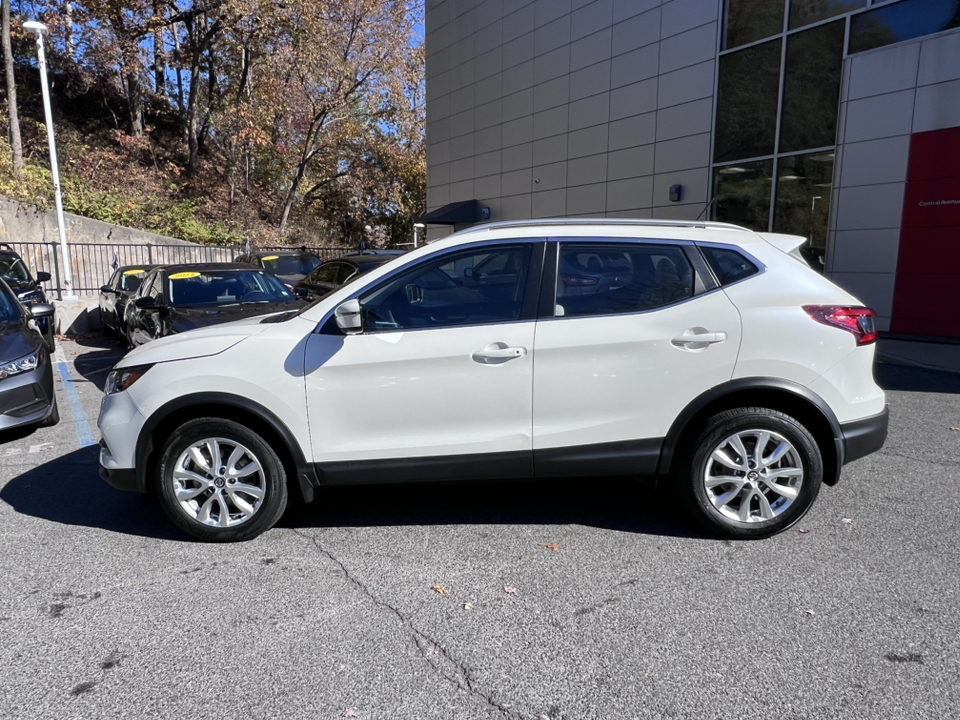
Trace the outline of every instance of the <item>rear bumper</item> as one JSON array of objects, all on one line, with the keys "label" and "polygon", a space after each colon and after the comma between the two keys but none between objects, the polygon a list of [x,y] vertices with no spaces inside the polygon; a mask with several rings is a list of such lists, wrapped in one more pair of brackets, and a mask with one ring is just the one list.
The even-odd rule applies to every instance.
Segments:
[{"label": "rear bumper", "polygon": [[844,464],[864,457],[878,450],[883,446],[888,432],[889,412],[887,407],[881,413],[864,419],[842,424],[841,429],[844,453],[843,458]]}]

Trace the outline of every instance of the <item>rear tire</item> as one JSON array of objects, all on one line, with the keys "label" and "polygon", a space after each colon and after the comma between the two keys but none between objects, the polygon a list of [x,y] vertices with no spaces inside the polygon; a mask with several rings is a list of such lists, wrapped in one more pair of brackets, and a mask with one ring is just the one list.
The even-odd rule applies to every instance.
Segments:
[{"label": "rear tire", "polygon": [[687,453],[680,471],[681,488],[686,505],[702,524],[725,537],[736,539],[759,539],[777,534],[798,522],[811,507],[820,490],[824,473],[821,451],[811,433],[797,420],[777,410],[753,407],[730,410],[712,416]]},{"label": "rear tire", "polygon": [[273,449],[255,432],[237,422],[216,418],[202,418],[183,423],[168,439],[163,448],[157,482],[157,496],[165,512],[180,529],[197,539],[215,542],[249,541],[272,527],[283,513],[288,501],[287,480],[283,465]]}]

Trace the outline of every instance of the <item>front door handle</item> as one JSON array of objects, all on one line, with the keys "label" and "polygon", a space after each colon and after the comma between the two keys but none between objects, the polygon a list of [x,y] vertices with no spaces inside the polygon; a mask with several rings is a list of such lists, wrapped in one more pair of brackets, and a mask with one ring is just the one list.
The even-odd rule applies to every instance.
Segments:
[{"label": "front door handle", "polygon": [[678,347],[691,350],[704,348],[711,344],[722,342],[728,338],[726,332],[710,332],[700,328],[693,328],[685,331],[683,335],[675,337],[671,340],[672,344]]},{"label": "front door handle", "polygon": [[510,360],[522,357],[526,354],[526,349],[522,347],[511,347],[501,342],[495,342],[487,345],[483,348],[472,353],[472,359],[477,362],[484,364],[501,364]]}]

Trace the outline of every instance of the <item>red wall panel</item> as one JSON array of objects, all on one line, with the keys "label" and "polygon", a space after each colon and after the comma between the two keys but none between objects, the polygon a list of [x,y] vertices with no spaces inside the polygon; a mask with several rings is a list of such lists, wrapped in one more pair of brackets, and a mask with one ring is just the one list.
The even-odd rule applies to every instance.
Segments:
[{"label": "red wall panel", "polygon": [[960,127],[913,134],[911,142],[891,327],[891,331],[910,334],[960,337],[960,324],[957,311],[960,306]]}]

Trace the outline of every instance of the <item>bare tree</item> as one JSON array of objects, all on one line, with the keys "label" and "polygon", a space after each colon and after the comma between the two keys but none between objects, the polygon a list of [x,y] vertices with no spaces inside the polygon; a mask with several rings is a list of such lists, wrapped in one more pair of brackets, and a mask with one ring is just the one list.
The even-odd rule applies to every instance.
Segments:
[{"label": "bare tree", "polygon": [[6,74],[6,84],[9,125],[9,133],[12,150],[12,159],[15,172],[18,178],[21,176],[23,168],[23,160],[16,92],[10,25],[10,0],[2,0],[2,42]]}]

